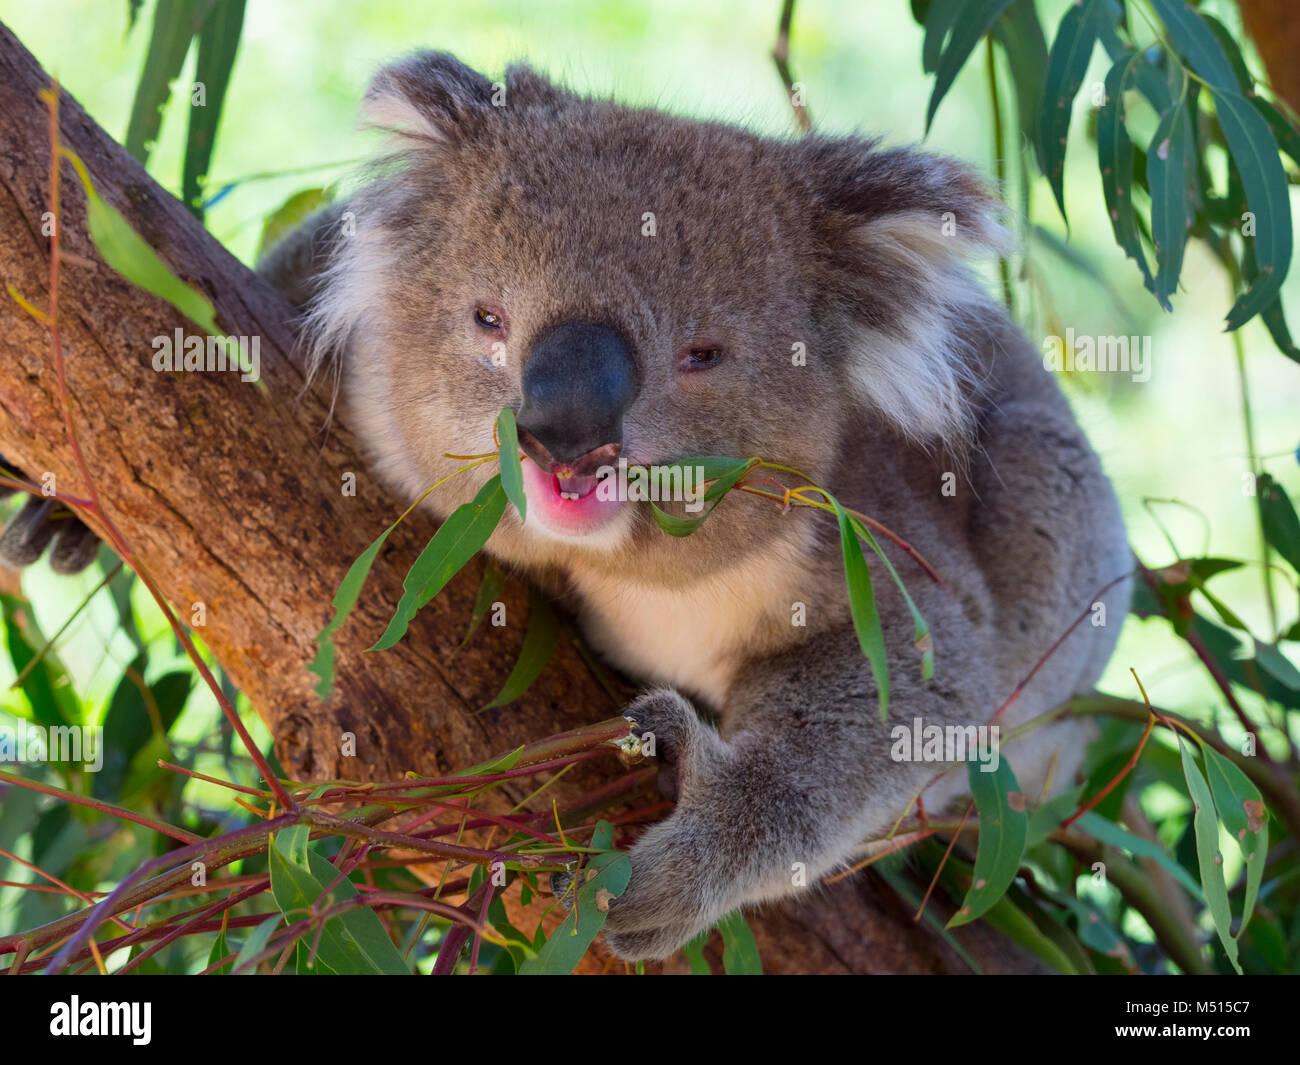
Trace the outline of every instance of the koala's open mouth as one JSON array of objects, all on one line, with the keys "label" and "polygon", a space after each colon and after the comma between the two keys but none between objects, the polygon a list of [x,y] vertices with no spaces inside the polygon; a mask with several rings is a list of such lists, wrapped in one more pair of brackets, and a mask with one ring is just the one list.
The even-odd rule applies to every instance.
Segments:
[{"label": "koala's open mouth", "polygon": [[542,469],[534,460],[523,463],[524,485],[528,500],[528,519],[525,527],[532,526],[536,520],[546,531],[565,537],[586,537],[609,526],[620,514],[619,502],[613,493],[601,490],[601,478],[593,474],[579,475],[563,467],[557,472]]}]

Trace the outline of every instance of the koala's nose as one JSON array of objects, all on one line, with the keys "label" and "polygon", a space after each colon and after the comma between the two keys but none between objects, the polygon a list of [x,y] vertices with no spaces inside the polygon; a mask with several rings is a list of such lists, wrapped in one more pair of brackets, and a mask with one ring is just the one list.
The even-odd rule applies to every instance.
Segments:
[{"label": "koala's nose", "polygon": [[591,321],[571,320],[554,325],[535,342],[525,361],[522,380],[523,403],[517,414],[521,446],[535,461],[547,468],[552,463],[573,463],[595,451],[617,453],[622,441],[622,418],[637,392],[635,366],[624,340],[611,327]]}]

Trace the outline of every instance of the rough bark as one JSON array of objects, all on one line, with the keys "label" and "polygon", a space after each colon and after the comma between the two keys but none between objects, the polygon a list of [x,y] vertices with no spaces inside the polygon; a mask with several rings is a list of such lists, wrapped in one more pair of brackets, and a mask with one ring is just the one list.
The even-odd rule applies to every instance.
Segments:
[{"label": "rough bark", "polygon": [[[184,621],[200,601],[207,611],[201,639],[269,726],[285,770],[299,778],[394,779],[411,770],[424,776],[462,768],[531,740],[617,712],[567,641],[529,694],[510,706],[475,715],[496,692],[522,641],[522,624],[484,632],[457,652],[477,585],[477,565],[459,577],[415,620],[408,638],[387,653],[363,654],[387,621],[405,570],[431,534],[429,519],[415,515],[389,539],[353,618],[338,636],[338,680],[330,701],[317,700],[307,668],[337,584],[349,565],[404,506],[368,477],[345,426],[323,435],[327,401],[303,389],[303,364],[293,351],[292,311],[279,294],[231,255],[64,92],[60,138],[83,159],[97,188],[176,272],[209,296],[228,335],[260,337],[264,391],[220,373],[161,374],[152,370],[152,338],[194,328],[168,305],[121,279],[101,261],[86,231],[83,193],[69,166],[63,170],[61,240],[75,259],[64,265],[61,310],[72,413],[104,506]],[[949,946],[901,913],[873,877],[861,876],[800,902],[769,908],[750,920],[770,972],[965,972]],[[50,80],[14,36],[0,25],[0,277],[38,308],[48,296],[49,240],[41,234],[48,193],[49,151],[46,107],[37,95]],[[0,293],[0,451],[33,477],[50,470],[62,491],[82,492],[64,427],[47,330]],[[989,932],[965,929],[966,947],[992,970],[1021,965]],[[619,770],[614,759],[563,779],[559,797],[589,789]],[[510,619],[526,618],[525,598],[516,587],[505,595]],[[356,758],[339,753],[345,731],[357,736]],[[356,497],[341,493],[344,473],[356,473]],[[587,968],[600,972],[610,960],[597,950]]]},{"label": "rough bark", "polygon": [[1271,87],[1293,110],[1300,111],[1300,65],[1296,62],[1300,53],[1300,14],[1294,0],[1243,0],[1240,4],[1242,19],[1264,62]]}]

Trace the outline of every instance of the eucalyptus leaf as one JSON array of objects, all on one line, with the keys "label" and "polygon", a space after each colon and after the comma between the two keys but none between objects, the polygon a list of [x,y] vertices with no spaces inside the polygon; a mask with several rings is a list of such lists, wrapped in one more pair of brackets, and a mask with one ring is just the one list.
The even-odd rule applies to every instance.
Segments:
[{"label": "eucalyptus leaf", "polygon": [[1018,872],[1028,838],[1028,819],[1023,795],[1008,760],[1000,756],[996,769],[986,773],[982,767],[985,763],[972,759],[968,763],[968,779],[979,818],[979,838],[972,882],[960,908],[947,924],[949,929],[970,923],[985,914],[1004,896]]},{"label": "eucalyptus leaf", "polygon": [[938,108],[967,60],[979,42],[992,28],[997,19],[1010,5],[1013,0],[961,0],[957,10],[951,17],[951,33],[935,67],[935,82],[927,109],[925,128],[928,133]]},{"label": "eucalyptus leaf", "polygon": [[850,517],[838,501],[830,497],[839,524],[843,561],[852,621],[862,651],[868,662],[877,687],[880,716],[882,721],[887,720],[889,699],[889,677],[882,624],[875,602],[870,573]]},{"label": "eucalyptus leaf", "polygon": [[404,581],[404,590],[388,628],[371,650],[386,649],[396,644],[406,633],[411,620],[486,543],[504,514],[506,497],[499,474],[489,479],[479,491],[473,501],[459,506],[440,527],[413,564]]}]

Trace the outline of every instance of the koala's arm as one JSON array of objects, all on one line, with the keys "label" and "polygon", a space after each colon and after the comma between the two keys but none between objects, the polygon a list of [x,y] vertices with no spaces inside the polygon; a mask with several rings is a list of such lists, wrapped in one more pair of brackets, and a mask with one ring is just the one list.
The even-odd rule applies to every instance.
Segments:
[{"label": "koala's arm", "polygon": [[[610,905],[604,933],[613,952],[627,959],[664,958],[738,906],[806,890],[850,856],[862,840],[889,828],[915,793],[935,772],[935,765],[891,762],[889,726],[880,720],[874,683],[851,626],[814,636],[812,643],[753,666],[731,699],[722,732],[704,724],[683,696],[666,689],[640,696],[626,711],[641,733],[653,732],[661,770],[675,775],[676,807],[671,817],[649,828],[631,850],[632,876],[626,892]],[[911,715],[942,719],[952,694],[931,683],[907,682],[900,662],[893,671],[894,697]]]}]

